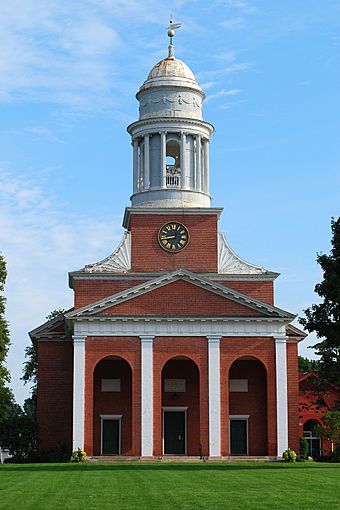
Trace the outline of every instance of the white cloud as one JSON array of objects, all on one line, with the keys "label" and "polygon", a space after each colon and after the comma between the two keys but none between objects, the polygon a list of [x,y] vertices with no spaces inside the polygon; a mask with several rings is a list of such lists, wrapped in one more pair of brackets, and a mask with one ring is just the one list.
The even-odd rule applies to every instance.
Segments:
[{"label": "white cloud", "polygon": [[240,93],[240,89],[222,89],[217,92],[213,94],[207,96],[207,100],[215,99],[221,97],[230,96],[234,96],[239,94]]},{"label": "white cloud", "polygon": [[55,135],[53,133],[49,128],[42,126],[34,126],[30,127],[24,128],[24,132],[28,133],[32,135],[34,139],[42,139],[40,138],[46,139],[52,142],[59,143],[64,143],[64,141],[59,138]]},{"label": "white cloud", "polygon": [[26,332],[42,323],[49,312],[56,308],[69,308],[72,304],[72,293],[67,286],[67,271],[74,270],[101,259],[113,250],[121,237],[120,221],[101,221],[68,213],[67,203],[62,203],[51,194],[46,183],[37,183],[25,175],[14,177],[8,172],[0,169],[0,246],[8,267],[8,277],[5,292],[7,299],[7,311],[6,316],[9,321],[12,342],[8,362],[17,396],[21,400],[26,394],[19,380],[21,373],[25,347],[30,342]]},{"label": "white cloud", "polygon": [[230,18],[223,21],[219,23],[221,27],[227,29],[232,30],[244,28],[244,27],[246,23],[245,18],[241,17],[237,17],[233,18]]}]

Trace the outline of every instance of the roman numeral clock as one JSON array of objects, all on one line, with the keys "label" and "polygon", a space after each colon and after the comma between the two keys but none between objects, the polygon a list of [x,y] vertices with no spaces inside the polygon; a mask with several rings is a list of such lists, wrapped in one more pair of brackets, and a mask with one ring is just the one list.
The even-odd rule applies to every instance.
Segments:
[{"label": "roman numeral clock", "polygon": [[160,229],[158,233],[158,242],[161,248],[170,253],[176,253],[182,250],[188,245],[189,241],[189,233],[187,228],[183,224],[176,222],[170,222],[163,225]]}]

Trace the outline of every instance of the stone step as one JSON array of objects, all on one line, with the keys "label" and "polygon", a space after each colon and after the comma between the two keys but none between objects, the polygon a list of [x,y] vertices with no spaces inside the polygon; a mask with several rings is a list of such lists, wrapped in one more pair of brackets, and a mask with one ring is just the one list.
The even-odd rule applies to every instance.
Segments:
[{"label": "stone step", "polygon": [[233,456],[215,457],[213,458],[196,456],[174,455],[168,455],[156,457],[146,457],[115,455],[106,455],[102,456],[87,457],[87,461],[92,462],[137,462],[137,461],[145,463],[146,462],[182,463],[189,462],[263,462],[276,461],[280,458],[273,456]]}]

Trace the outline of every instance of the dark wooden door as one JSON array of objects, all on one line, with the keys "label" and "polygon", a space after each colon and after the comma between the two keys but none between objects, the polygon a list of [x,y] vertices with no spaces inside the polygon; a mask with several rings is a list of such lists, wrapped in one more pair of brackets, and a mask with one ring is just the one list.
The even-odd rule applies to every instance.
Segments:
[{"label": "dark wooden door", "polygon": [[120,453],[119,448],[120,444],[120,421],[117,419],[104,419],[102,426],[102,455],[114,455]]},{"label": "dark wooden door", "polygon": [[185,454],[186,452],[185,422],[185,411],[164,411],[164,454]]},{"label": "dark wooden door", "polygon": [[247,420],[230,420],[230,433],[231,455],[245,455],[248,453],[247,448]]}]

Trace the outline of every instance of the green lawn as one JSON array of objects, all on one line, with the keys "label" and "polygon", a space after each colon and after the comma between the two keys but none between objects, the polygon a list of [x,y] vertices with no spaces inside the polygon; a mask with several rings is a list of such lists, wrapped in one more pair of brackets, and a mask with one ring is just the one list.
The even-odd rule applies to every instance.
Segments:
[{"label": "green lawn", "polygon": [[123,510],[134,509],[156,510],[241,509],[270,509],[327,510],[340,509],[340,464],[298,463],[294,464],[274,463],[175,464],[103,463],[86,463],[82,464],[50,464],[0,465],[0,508],[13,509],[51,510],[62,509],[111,509]]}]

